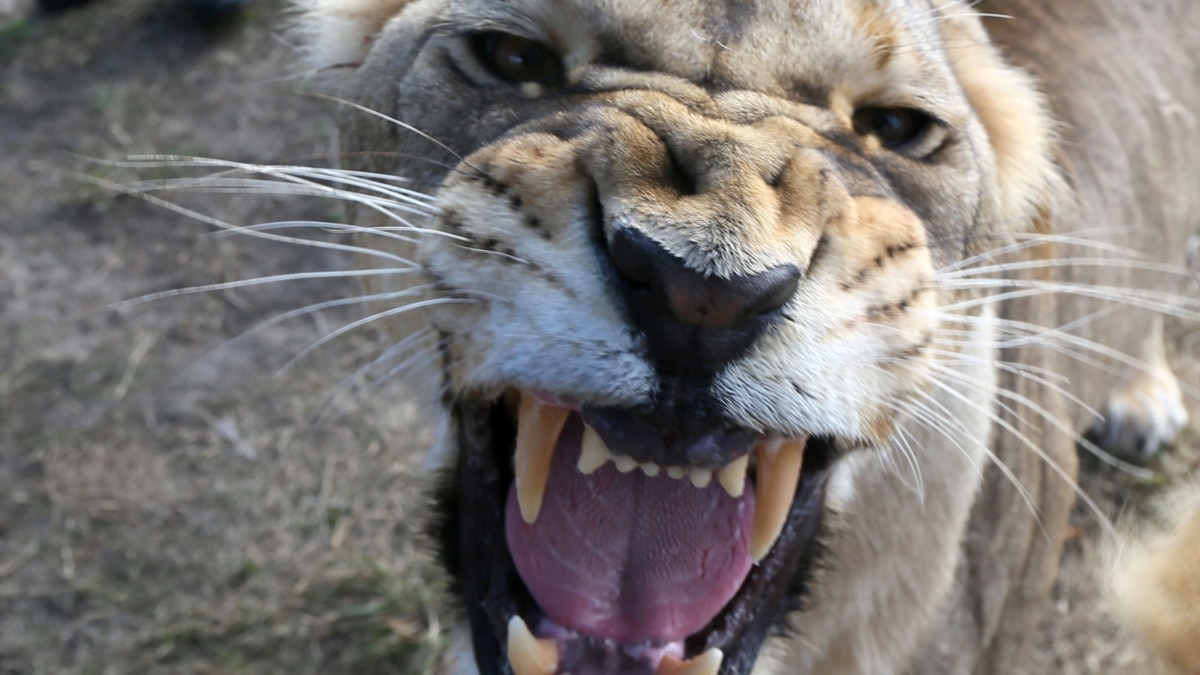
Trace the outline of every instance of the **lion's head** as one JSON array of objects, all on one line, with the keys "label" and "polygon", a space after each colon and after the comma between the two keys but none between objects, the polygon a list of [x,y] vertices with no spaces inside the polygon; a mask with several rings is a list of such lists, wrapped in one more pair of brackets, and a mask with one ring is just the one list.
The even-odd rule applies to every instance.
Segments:
[{"label": "lion's head", "polygon": [[[316,63],[344,77],[344,95],[357,105],[343,115],[343,156],[351,169],[404,178],[434,197],[436,215],[414,224],[360,207],[357,220],[387,234],[368,241],[420,270],[396,282],[417,304],[397,333],[417,336],[431,368],[431,393],[445,415],[442,541],[468,617],[477,666],[484,673],[748,673],[766,640],[788,623],[815,641],[864,623],[860,616],[886,606],[895,612],[850,639],[876,644],[869,665],[910,649],[948,586],[990,422],[994,375],[991,311],[964,286],[941,284],[942,273],[1039,226],[1058,185],[1044,105],[1027,77],[1001,59],[966,2],[721,0],[319,0],[307,16]],[[917,537],[886,531],[899,513],[920,513],[915,495],[944,523]],[[828,640],[822,658],[837,661],[840,648]]]}]

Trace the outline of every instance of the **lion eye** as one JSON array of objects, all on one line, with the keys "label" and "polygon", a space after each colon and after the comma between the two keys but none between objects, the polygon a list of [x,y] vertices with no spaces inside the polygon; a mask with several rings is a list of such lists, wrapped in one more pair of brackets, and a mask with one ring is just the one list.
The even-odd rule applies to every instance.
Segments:
[{"label": "lion eye", "polygon": [[897,107],[865,107],[856,111],[853,116],[854,130],[861,135],[875,135],[887,149],[901,151],[916,145],[927,135],[934,124],[932,117],[916,109]]},{"label": "lion eye", "polygon": [[561,61],[556,53],[535,41],[514,35],[498,32],[484,32],[472,36],[472,47],[481,64],[494,76],[506,82],[518,84],[531,82],[546,85],[560,84],[563,78]]}]

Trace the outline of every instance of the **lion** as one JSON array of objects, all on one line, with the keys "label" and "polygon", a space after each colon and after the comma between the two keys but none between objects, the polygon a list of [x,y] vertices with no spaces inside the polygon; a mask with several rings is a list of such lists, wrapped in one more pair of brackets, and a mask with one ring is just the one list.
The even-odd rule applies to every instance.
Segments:
[{"label": "lion", "polygon": [[364,191],[349,213],[379,313],[394,335],[386,356],[403,359],[441,432],[429,464],[440,478],[436,535],[463,614],[461,672],[533,674],[1017,673],[1054,579],[1076,487],[1077,446],[1105,445],[1126,458],[1143,459],[1174,439],[1186,422],[1181,389],[1164,356],[1162,315],[1197,316],[1177,271],[1200,214],[1200,68],[1190,55],[1200,44],[1200,2],[915,0],[305,0],[302,22],[311,61],[345,101],[339,120],[342,166]]}]

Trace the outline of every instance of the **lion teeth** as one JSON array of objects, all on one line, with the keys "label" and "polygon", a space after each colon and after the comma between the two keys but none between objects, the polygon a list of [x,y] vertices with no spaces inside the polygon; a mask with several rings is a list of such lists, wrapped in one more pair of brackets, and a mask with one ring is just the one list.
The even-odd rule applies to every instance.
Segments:
[{"label": "lion teeth", "polygon": [[773,438],[761,441],[756,450],[757,473],[756,480],[756,501],[753,527],[751,537],[751,555],[753,562],[757,564],[766,556],[781,533],[790,511],[797,487],[802,467],[806,438],[792,439]]},{"label": "lion teeth", "polygon": [[712,479],[712,471],[707,469],[693,468],[688,471],[688,477],[694,487],[701,489],[706,488],[710,483]]},{"label": "lion teeth", "polygon": [[749,454],[733,461],[720,470],[717,475],[718,481],[730,496],[736,499],[741,497],[744,492],[746,475],[749,461]]},{"label": "lion teeth", "polygon": [[[578,471],[585,475],[592,475],[610,461],[614,463],[616,469],[622,473],[630,473],[639,469],[646,476],[652,478],[664,473],[671,478],[677,480],[688,479],[697,489],[703,489],[711,484],[714,472],[708,469],[673,466],[664,467],[654,462],[640,462],[632,456],[614,454],[602,438],[592,427],[584,425],[580,454],[577,464]],[[717,477],[724,489],[736,499],[743,495],[749,455],[732,462],[718,472]],[[541,408],[538,414],[547,415],[546,410],[554,407],[533,399]],[[526,410],[524,402],[522,398],[522,410]],[[522,502],[522,514],[526,513]],[[545,460],[548,468],[550,460]],[[557,434],[562,431],[559,425]]]},{"label": "lion teeth", "polygon": [[529,524],[535,523],[541,509],[555,447],[570,413],[569,409],[548,404],[529,394],[522,392],[520,401],[514,467],[517,496],[522,518]]},{"label": "lion teeth", "polygon": [[723,662],[723,652],[717,648],[711,648],[694,658],[686,661],[682,661],[670,655],[664,657],[657,668],[655,675],[717,675]]},{"label": "lion teeth", "polygon": [[552,675],[556,672],[559,662],[559,651],[556,641],[550,638],[536,638],[521,617],[514,615],[510,620],[508,626],[507,648],[508,656],[514,675]]},{"label": "lion teeth", "polygon": [[590,475],[614,458],[609,449],[597,432],[585,425],[582,441],[581,454],[577,466],[578,470],[585,475]]},{"label": "lion teeth", "polygon": [[638,468],[639,464],[634,458],[626,455],[621,455],[614,458],[614,463],[618,471],[622,473],[628,473]]}]

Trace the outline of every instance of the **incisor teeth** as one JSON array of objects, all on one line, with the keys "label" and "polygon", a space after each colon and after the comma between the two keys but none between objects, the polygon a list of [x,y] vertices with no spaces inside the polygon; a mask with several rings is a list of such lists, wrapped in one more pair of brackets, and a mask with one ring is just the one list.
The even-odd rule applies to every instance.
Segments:
[{"label": "incisor teeth", "polygon": [[750,551],[753,562],[757,564],[766,556],[780,534],[786,521],[795,495],[802,466],[806,438],[793,439],[772,439],[761,441],[756,451],[757,468],[756,483],[756,501]]},{"label": "incisor teeth", "polygon": [[533,635],[521,617],[514,615],[510,620],[508,626],[507,649],[509,660],[515,675],[553,675],[557,669],[559,661],[558,647],[555,640],[548,638],[539,639]]},{"label": "incisor teeth", "polygon": [[536,521],[541,508],[555,447],[570,413],[569,409],[546,404],[530,394],[522,392],[520,403],[514,467],[518,501],[522,517],[527,523],[532,524]]},{"label": "incisor teeth", "polygon": [[688,471],[688,477],[694,487],[701,489],[706,488],[710,483],[712,479],[712,470],[693,468]]},{"label": "incisor teeth", "polygon": [[734,498],[739,498],[743,495],[745,486],[745,481],[749,459],[749,455],[746,455],[733,461],[720,470],[717,477],[719,482],[729,495]]},{"label": "incisor teeth", "polygon": [[643,463],[639,465],[644,474],[649,477],[655,477],[660,474],[661,468],[657,464],[651,463]]},{"label": "incisor teeth", "polygon": [[717,675],[723,660],[723,652],[716,648],[711,648],[691,660],[681,661],[669,655],[663,658],[656,671],[656,675]]},{"label": "incisor teeth", "polygon": [[682,479],[687,476],[687,470],[678,466],[669,466],[666,470],[668,476],[673,479],[678,480]]},{"label": "incisor teeth", "polygon": [[628,473],[639,467],[638,466],[638,462],[632,457],[626,455],[616,456],[614,462],[617,469],[622,473]]},{"label": "incisor teeth", "polygon": [[586,475],[592,474],[614,457],[600,436],[591,427],[585,426],[582,441],[581,455],[577,467],[580,472]]}]

